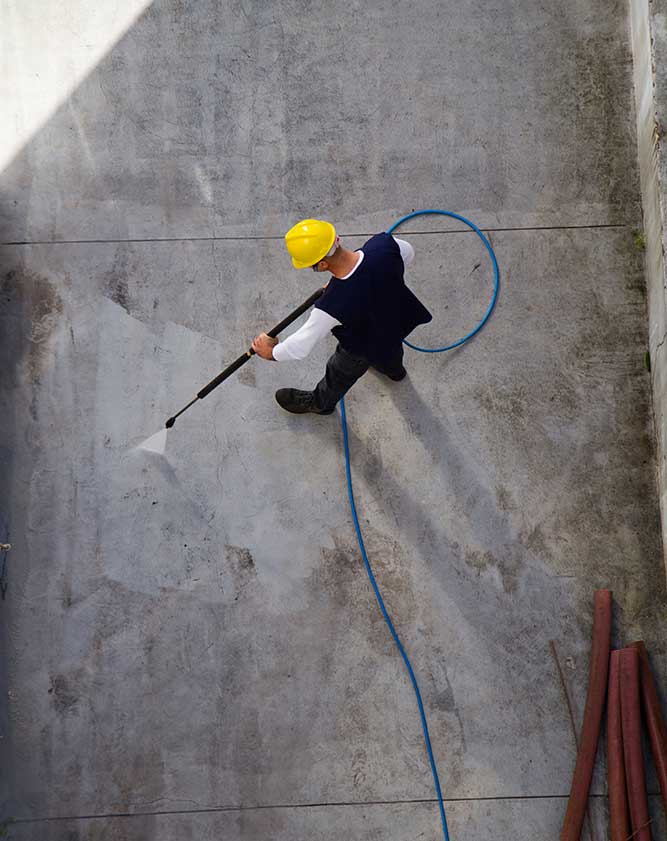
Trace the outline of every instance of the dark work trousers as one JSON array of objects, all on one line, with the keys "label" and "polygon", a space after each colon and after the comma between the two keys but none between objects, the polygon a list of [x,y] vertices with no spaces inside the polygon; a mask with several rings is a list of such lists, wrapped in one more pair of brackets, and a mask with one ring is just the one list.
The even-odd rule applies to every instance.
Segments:
[{"label": "dark work trousers", "polygon": [[[323,411],[333,410],[340,400],[354,384],[371,366],[368,360],[361,356],[353,354],[346,350],[339,344],[327,363],[325,375],[314,390],[314,401],[316,406]],[[383,366],[376,365],[372,366],[381,372],[391,375],[400,373],[402,368],[403,352],[403,347],[401,344],[389,361]]]}]

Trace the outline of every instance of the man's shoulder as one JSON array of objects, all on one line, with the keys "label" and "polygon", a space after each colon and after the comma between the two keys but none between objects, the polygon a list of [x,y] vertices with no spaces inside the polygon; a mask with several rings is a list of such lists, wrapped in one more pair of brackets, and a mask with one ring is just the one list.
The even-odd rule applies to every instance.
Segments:
[{"label": "man's shoulder", "polygon": [[385,276],[387,272],[391,273],[402,270],[403,266],[400,249],[397,242],[390,234],[382,233],[371,238],[363,248],[366,259],[362,262],[361,267],[367,275],[377,279],[378,272]]},{"label": "man's shoulder", "polygon": [[361,248],[366,254],[367,249],[371,251],[379,248],[386,247],[390,242],[393,242],[393,238],[385,232],[381,232],[374,235],[369,239],[366,242]]}]

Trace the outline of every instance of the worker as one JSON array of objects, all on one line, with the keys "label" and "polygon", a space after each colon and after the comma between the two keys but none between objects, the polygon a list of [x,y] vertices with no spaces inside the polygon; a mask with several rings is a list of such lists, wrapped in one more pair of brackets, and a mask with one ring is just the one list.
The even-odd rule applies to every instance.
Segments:
[{"label": "worker", "polygon": [[295,269],[310,268],[317,272],[329,271],[332,275],[305,324],[282,342],[264,333],[253,340],[252,348],[262,359],[280,361],[305,359],[317,342],[331,330],[339,344],[327,363],[325,375],[312,392],[286,387],[277,391],[274,397],[282,408],[293,413],[331,414],[339,401],[356,381],[371,367],[395,381],[401,381],[406,375],[403,360],[403,339],[417,326],[431,321],[432,316],[404,283],[404,268],[414,259],[414,250],[409,243],[385,233],[375,234],[358,250],[352,251],[342,246],[334,226],[326,221],[307,219],[296,224],[285,235],[286,245]]}]

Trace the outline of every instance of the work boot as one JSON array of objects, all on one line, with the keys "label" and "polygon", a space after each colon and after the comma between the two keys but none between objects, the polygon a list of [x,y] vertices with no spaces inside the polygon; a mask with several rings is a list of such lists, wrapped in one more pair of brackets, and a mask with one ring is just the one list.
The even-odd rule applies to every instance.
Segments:
[{"label": "work boot", "polygon": [[405,368],[401,365],[399,369],[393,369],[390,371],[373,365],[373,369],[392,380],[397,382],[403,380],[407,376],[407,372]]},{"label": "work boot", "polygon": [[314,413],[324,415],[328,415],[332,414],[334,410],[321,410],[315,404],[313,392],[288,388],[278,390],[275,394],[276,400],[281,407],[289,412],[298,414],[307,413]]}]

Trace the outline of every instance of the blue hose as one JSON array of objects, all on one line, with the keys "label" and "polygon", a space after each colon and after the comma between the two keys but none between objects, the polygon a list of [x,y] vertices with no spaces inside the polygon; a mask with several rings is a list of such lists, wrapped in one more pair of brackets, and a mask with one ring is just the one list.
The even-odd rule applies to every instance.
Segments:
[{"label": "blue hose", "polygon": [[429,349],[416,346],[405,340],[404,344],[417,351],[427,353],[439,353],[453,349],[462,345],[478,333],[487,322],[495,306],[499,289],[499,269],[496,257],[492,247],[484,234],[474,223],[462,216],[453,212],[431,209],[415,211],[402,217],[386,231],[390,234],[404,222],[414,217],[429,214],[443,215],[459,220],[475,231],[483,243],[491,259],[494,271],[494,288],[491,301],[483,318],[473,330],[457,341],[439,348]]},{"label": "blue hose", "polygon": [[[450,841],[440,782],[430,740],[423,702],[414,671],[386,608],[367,555],[355,504],[351,474],[349,444],[345,402],[342,398],[340,402],[346,469],[347,486],[349,502],[362,558],[379,606],[386,623],[407,669],[415,694],[419,710],[425,743],[435,786],[445,841]],[[499,268],[494,252],[488,240],[476,225],[464,217],[452,212],[440,210],[419,210],[402,217],[388,229],[387,233],[391,233],[407,220],[420,215],[433,214],[448,216],[459,220],[475,231],[484,244],[491,258],[494,271],[494,289],[491,302],[483,318],[477,326],[460,340],[440,348],[434,349],[421,348],[403,340],[406,345],[418,351],[428,353],[439,353],[461,346],[479,332],[488,320],[495,306],[499,288]]]}]

